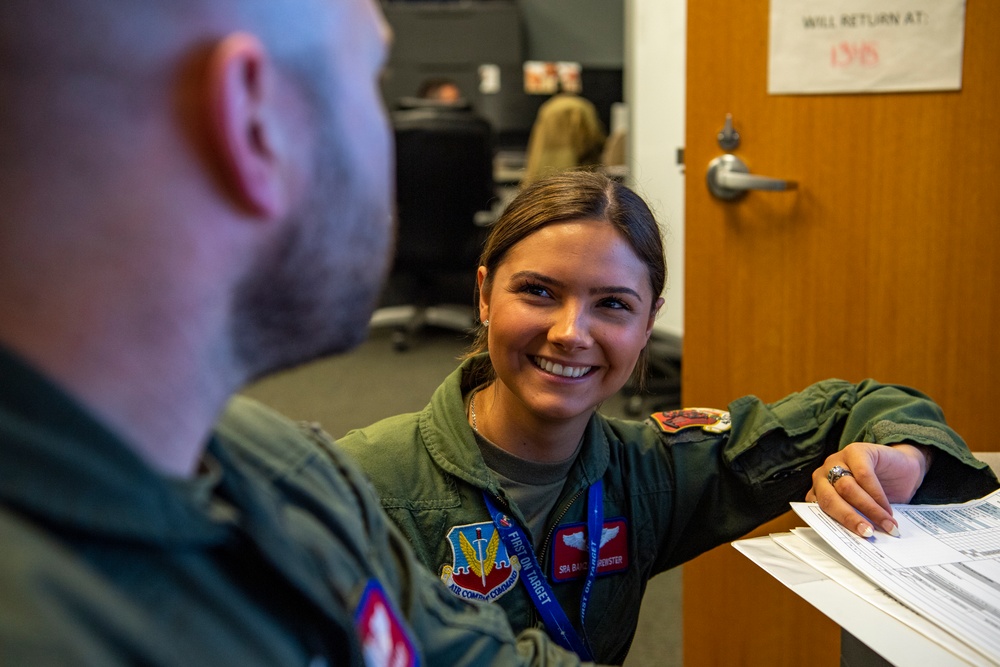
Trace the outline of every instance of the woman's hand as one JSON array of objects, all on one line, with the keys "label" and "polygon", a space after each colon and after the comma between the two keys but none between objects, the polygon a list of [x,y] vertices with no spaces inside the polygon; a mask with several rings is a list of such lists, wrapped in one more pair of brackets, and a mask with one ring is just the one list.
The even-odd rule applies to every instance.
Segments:
[{"label": "woman's hand", "polygon": [[[817,502],[823,511],[853,532],[863,537],[871,537],[875,525],[888,534],[898,536],[898,525],[892,514],[890,503],[906,503],[911,499],[923,481],[931,462],[932,448],[907,444],[879,445],[868,443],[852,443],[840,451],[829,456],[821,467],[812,474],[813,484],[805,500]],[[829,471],[836,466],[849,473],[838,477],[835,473],[831,484]]]}]

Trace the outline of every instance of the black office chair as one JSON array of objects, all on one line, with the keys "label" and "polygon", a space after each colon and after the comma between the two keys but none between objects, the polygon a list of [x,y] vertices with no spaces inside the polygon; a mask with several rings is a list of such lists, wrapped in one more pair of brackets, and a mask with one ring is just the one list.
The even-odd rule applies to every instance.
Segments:
[{"label": "black office chair", "polygon": [[630,379],[620,392],[626,400],[624,408],[627,414],[633,417],[639,417],[654,412],[681,408],[682,338],[676,334],[654,329],[649,341],[648,371],[645,386],[641,388]]},{"label": "black office chair", "polygon": [[446,104],[411,99],[390,114],[396,141],[396,173],[398,232],[396,256],[381,307],[373,314],[372,327],[394,327],[393,342],[397,350],[407,349],[418,331],[428,325],[468,332],[475,326],[477,314],[472,300],[477,259],[489,219],[487,212],[494,196],[492,131],[488,122],[478,115],[465,103]]}]

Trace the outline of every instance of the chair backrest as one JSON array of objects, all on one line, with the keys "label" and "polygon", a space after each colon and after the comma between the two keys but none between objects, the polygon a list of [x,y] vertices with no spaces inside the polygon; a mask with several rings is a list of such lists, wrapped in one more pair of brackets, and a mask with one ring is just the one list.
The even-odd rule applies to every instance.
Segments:
[{"label": "chair backrest", "polygon": [[399,230],[396,261],[397,267],[416,268],[473,268],[484,231],[474,224],[475,213],[489,209],[494,195],[492,130],[488,122],[466,106],[437,104],[395,110],[391,115],[396,141],[396,178]]}]

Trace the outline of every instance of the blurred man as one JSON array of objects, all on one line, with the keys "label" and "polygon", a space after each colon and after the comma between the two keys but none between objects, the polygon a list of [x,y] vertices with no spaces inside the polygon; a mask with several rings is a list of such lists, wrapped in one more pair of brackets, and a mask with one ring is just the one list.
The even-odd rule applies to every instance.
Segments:
[{"label": "blurred man", "polygon": [[258,405],[229,399],[242,385],[262,374],[351,348],[362,338],[391,254],[391,142],[376,80],[387,51],[387,29],[372,0],[3,0],[0,7],[0,485],[0,664],[315,665],[331,664],[576,663],[536,632],[514,639],[500,611],[453,601],[388,525],[364,480],[320,431],[301,431]]},{"label": "blurred man", "polygon": [[458,86],[453,80],[443,77],[430,77],[422,82],[417,93],[419,98],[449,104],[454,104],[460,102],[463,98],[460,90]]}]

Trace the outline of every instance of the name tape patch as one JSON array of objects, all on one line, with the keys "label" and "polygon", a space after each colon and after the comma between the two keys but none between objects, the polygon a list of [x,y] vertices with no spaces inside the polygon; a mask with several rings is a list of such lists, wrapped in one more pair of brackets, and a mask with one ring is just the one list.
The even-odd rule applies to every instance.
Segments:
[{"label": "name tape patch", "polygon": [[[560,525],[554,535],[552,555],[552,579],[557,582],[561,582],[587,577],[589,550],[586,523]],[[624,517],[606,520],[603,525],[598,558],[597,575],[606,575],[627,570],[629,562],[628,551],[627,523]]]}]

